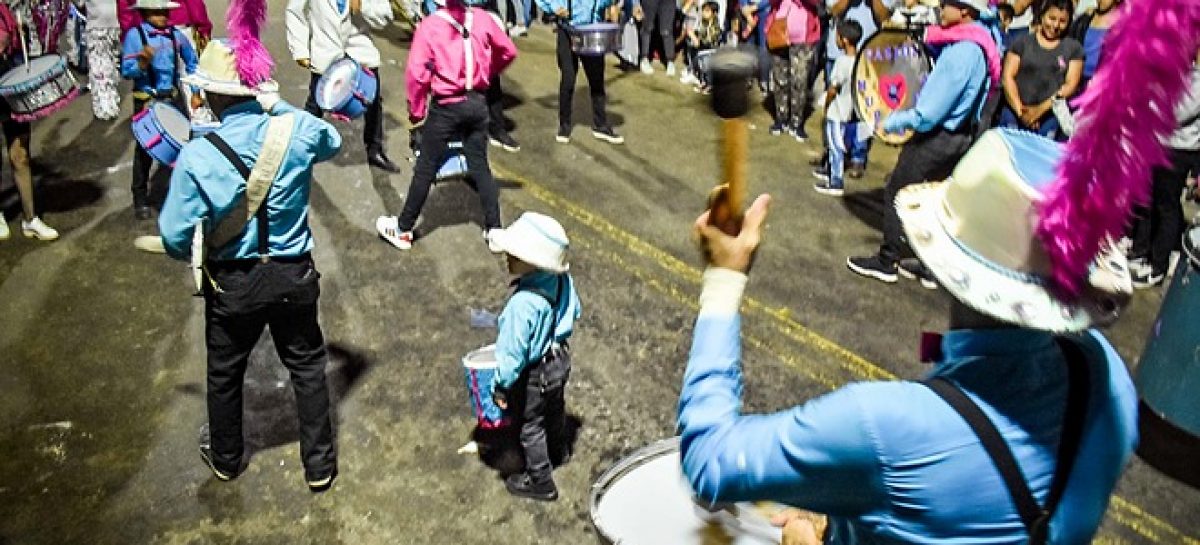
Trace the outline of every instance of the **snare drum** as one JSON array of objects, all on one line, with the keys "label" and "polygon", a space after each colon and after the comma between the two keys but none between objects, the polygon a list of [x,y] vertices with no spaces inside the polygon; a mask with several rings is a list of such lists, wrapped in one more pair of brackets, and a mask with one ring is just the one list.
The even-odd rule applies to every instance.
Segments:
[{"label": "snare drum", "polygon": [[319,80],[315,92],[315,101],[322,110],[332,112],[334,116],[344,119],[353,119],[363,116],[370,104],[376,100],[379,84],[374,74],[352,59],[345,58],[333,63],[324,73]]},{"label": "snare drum", "polygon": [[782,529],[769,525],[769,517],[782,507],[774,504],[737,503],[722,509],[711,510],[696,503],[691,488],[682,475],[678,437],[654,443],[634,452],[603,473],[593,485],[590,500],[590,518],[599,535],[608,543],[624,545],[699,545],[713,543],[744,545],[778,545],[782,538]]},{"label": "snare drum", "polygon": [[901,145],[915,134],[910,130],[902,134],[884,133],[882,129],[883,121],[894,112],[914,107],[916,98],[932,69],[931,60],[922,43],[910,32],[893,29],[881,29],[864,43],[856,58],[853,73],[852,92],[853,102],[860,119],[871,127],[876,137],[889,144]]},{"label": "snare drum", "polygon": [[620,25],[613,23],[595,23],[586,25],[567,27],[566,31],[570,40],[572,51],[579,55],[590,56],[602,56],[621,49],[623,41],[623,30]]},{"label": "snare drum", "polygon": [[187,117],[169,102],[154,101],[132,117],[132,128],[135,139],[152,158],[165,165],[173,166],[183,145],[188,142],[192,127]]},{"label": "snare drum", "polygon": [[1138,454],[1149,463],[1168,475],[1196,487],[1200,487],[1200,437],[1200,330],[1196,326],[1193,315],[1200,306],[1200,226],[1193,226],[1183,237],[1183,251],[1142,354],[1137,370],[1136,384],[1140,399]]},{"label": "snare drum", "polygon": [[0,94],[10,106],[13,121],[27,122],[46,117],[64,107],[80,94],[75,79],[67,65],[65,58],[59,55],[46,55],[31,59],[27,64],[14,66],[0,78]]},{"label": "snare drum", "polygon": [[473,351],[462,358],[466,385],[472,413],[480,428],[491,429],[500,427],[510,424],[503,412],[495,403],[492,396],[492,384],[498,368],[495,353],[495,345],[491,344]]}]

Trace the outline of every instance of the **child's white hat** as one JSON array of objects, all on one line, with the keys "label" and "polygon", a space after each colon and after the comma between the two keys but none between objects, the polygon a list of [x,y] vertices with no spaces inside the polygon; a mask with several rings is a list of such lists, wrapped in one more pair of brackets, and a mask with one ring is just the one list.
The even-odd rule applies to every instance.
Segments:
[{"label": "child's white hat", "polygon": [[540,269],[555,273],[565,273],[569,268],[566,258],[566,251],[570,243],[564,229],[558,221],[551,217],[533,212],[526,212],[507,228],[498,231],[493,237],[493,241],[505,252]]},{"label": "child's white hat", "polygon": [[151,10],[162,9],[171,10],[180,7],[180,4],[170,0],[138,0],[133,7],[135,9],[147,9]]}]

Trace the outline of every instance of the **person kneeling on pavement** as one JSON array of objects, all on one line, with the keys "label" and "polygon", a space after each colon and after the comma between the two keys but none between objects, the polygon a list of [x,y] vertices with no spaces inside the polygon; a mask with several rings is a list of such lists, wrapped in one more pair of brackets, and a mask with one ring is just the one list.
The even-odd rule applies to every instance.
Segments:
[{"label": "person kneeling on pavement", "polygon": [[565,252],[569,242],[563,227],[553,218],[528,211],[507,228],[498,232],[495,240],[506,255],[508,271],[518,277],[513,283],[514,290],[498,319],[498,332],[495,348],[498,370],[493,387],[493,396],[498,406],[513,416],[520,426],[520,440],[524,453],[526,471],[506,477],[506,488],[511,495],[553,502],[559,495],[552,477],[552,466],[562,465],[571,455],[566,431],[565,390],[571,367],[571,357],[568,340],[581,313],[581,304],[568,268]]}]

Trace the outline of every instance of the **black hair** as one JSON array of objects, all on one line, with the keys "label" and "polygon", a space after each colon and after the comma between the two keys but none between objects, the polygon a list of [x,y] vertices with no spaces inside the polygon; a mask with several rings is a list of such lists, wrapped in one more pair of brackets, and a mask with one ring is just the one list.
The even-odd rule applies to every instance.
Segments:
[{"label": "black hair", "polygon": [[836,33],[848,42],[856,45],[860,42],[863,32],[862,26],[856,21],[852,20],[845,20],[838,24]]},{"label": "black hair", "polygon": [[712,0],[707,0],[702,4],[701,9],[705,8],[709,8],[715,13],[720,13],[720,5],[718,1]]},{"label": "black hair", "polygon": [[996,8],[999,16],[1007,15],[1010,19],[1015,17],[1015,8],[1011,4],[1005,3],[1000,3]]},{"label": "black hair", "polygon": [[1069,27],[1073,18],[1074,8],[1072,0],[1041,0],[1037,5],[1037,9],[1035,12],[1035,20],[1040,22],[1044,14],[1053,8],[1062,9],[1067,15],[1067,26]]}]

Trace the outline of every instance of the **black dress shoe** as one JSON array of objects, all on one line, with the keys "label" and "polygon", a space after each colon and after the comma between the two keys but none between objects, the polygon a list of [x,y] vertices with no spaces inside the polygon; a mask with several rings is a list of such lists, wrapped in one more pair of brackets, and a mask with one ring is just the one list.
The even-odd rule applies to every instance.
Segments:
[{"label": "black dress shoe", "polygon": [[535,483],[527,473],[520,473],[508,476],[505,480],[506,489],[511,494],[515,496],[528,498],[543,501],[553,501],[557,499],[558,493],[555,483],[550,479],[543,483]]},{"label": "black dress shoe", "polygon": [[383,152],[376,152],[374,153],[368,154],[368,163],[373,166],[389,172],[399,172],[399,167],[392,162]]}]

